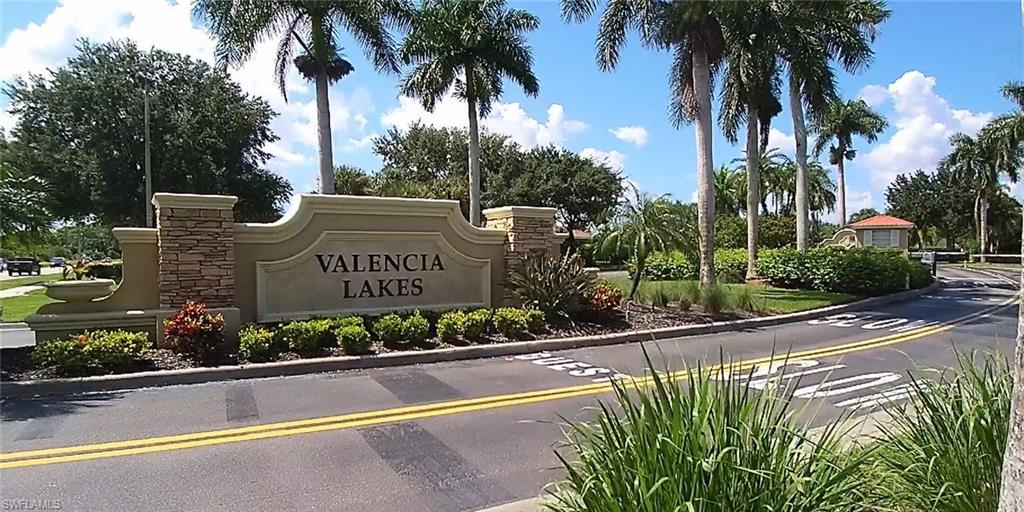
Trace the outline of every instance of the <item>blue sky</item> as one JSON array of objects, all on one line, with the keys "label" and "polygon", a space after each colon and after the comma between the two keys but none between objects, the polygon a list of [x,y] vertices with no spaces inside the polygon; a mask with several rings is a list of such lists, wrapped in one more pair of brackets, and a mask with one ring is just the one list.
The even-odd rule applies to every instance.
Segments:
[{"label": "blue sky", "polygon": [[[946,138],[956,131],[974,132],[992,116],[1012,108],[997,92],[1000,85],[1022,77],[1021,3],[1009,0],[993,2],[891,2],[892,17],[880,30],[873,66],[857,75],[840,74],[843,96],[864,98],[889,119],[890,127],[875,145],[856,140],[858,158],[848,166],[848,210],[865,206],[884,207],[884,188],[896,173],[920,168],[931,169],[946,150]],[[633,37],[616,72],[602,73],[593,62],[596,20],[577,26],[561,22],[556,1],[512,2],[540,16],[541,28],[529,36],[542,89],[538,98],[527,97],[509,83],[505,96],[484,124],[489,130],[509,135],[524,145],[554,143],[622,167],[626,176],[647,190],[689,200],[696,185],[693,128],[673,129],[666,116],[668,55],[641,48]],[[69,0],[65,2],[1,0],[0,17],[0,81],[59,64],[70,55],[78,36],[100,41],[121,38],[210,60],[213,44],[198,22],[190,17],[187,0]],[[380,161],[369,151],[368,140],[392,127],[403,128],[415,120],[443,126],[466,126],[465,106],[453,100],[446,101],[432,114],[424,112],[414,101],[397,96],[397,77],[377,75],[358,49],[344,37],[341,41],[357,71],[332,88],[335,161],[376,169]],[[283,102],[272,83],[272,56],[269,46],[233,74],[246,91],[265,97],[280,114],[273,127],[283,139],[269,150],[275,155],[269,166],[289,179],[298,193],[315,188],[315,111],[310,87],[293,74],[289,81],[290,103]],[[773,122],[772,145],[791,153],[792,132],[788,109]],[[740,153],[719,135],[715,139],[715,164],[727,163]],[[15,120],[0,109],[0,128],[9,127]]]}]

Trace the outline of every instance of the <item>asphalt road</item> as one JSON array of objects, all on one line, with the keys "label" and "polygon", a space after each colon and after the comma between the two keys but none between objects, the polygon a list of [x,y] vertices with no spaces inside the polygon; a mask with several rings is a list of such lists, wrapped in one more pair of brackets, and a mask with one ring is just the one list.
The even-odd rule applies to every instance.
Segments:
[{"label": "asphalt road", "polygon": [[[308,510],[467,511],[538,495],[545,484],[560,477],[552,448],[560,438],[560,418],[585,419],[591,414],[585,408],[609,397],[607,384],[593,379],[616,374],[642,375],[645,365],[640,343],[523,356],[384,369],[172,387],[0,403],[3,422],[0,431],[0,498],[59,504],[61,510]],[[862,414],[886,401],[903,399],[908,369],[955,366],[954,349],[1012,352],[1017,309],[1006,305],[1014,299],[1012,284],[963,271],[943,270],[944,288],[920,299],[833,318],[748,331],[643,343],[657,367],[676,369],[702,361],[718,362],[721,352],[733,360],[761,361],[748,385],[762,387],[781,370],[765,361],[771,353],[792,353],[785,375],[795,379],[816,424],[845,413]]]}]

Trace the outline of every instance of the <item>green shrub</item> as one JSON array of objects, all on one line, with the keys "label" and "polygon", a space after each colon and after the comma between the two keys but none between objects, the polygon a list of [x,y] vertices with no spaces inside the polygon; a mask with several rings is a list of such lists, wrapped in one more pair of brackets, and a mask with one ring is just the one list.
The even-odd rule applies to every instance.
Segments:
[{"label": "green shrub", "polygon": [[582,259],[577,256],[570,256],[565,258],[536,257],[528,259],[515,268],[508,279],[508,289],[523,306],[541,310],[550,318],[559,317],[566,318],[580,311],[586,303],[590,291],[595,281],[594,276],[585,269]]},{"label": "green shrub", "polygon": [[[682,252],[674,251],[667,253],[655,253],[648,256],[645,262],[644,278],[649,281],[684,280],[692,280],[697,279],[698,271],[698,264],[689,260]],[[635,262],[631,260],[627,266],[630,276],[635,274]]]},{"label": "green shrub", "polygon": [[404,320],[402,327],[402,332],[404,339],[408,340],[414,343],[421,343],[429,336],[430,324],[428,320],[421,315],[419,311],[416,312]]},{"label": "green shrub", "polygon": [[998,507],[1001,475],[1011,416],[1013,377],[1007,360],[1001,356],[988,357],[980,366],[975,366],[972,355],[958,354],[961,370],[953,376],[945,375],[938,379],[914,378],[911,383],[912,400],[885,408],[889,421],[881,422],[882,435],[871,454],[869,484],[882,498],[880,510],[925,510],[939,512],[995,512]]},{"label": "green shrub", "polygon": [[892,249],[866,248],[846,249],[830,247],[812,249],[805,253],[790,249],[761,252],[758,262],[759,270],[775,286],[786,288],[796,288],[865,295],[877,295],[901,290],[905,287],[907,276],[910,276],[912,286],[929,284],[931,280],[919,267],[925,268],[915,262],[910,262],[901,251]]},{"label": "green shrub", "polygon": [[485,309],[479,309],[466,314],[464,326],[464,333],[467,338],[475,340],[481,338],[486,331],[488,322],[492,319],[492,311]]},{"label": "green shrub", "polygon": [[338,330],[344,327],[355,326],[365,328],[364,318],[357,316],[347,316],[345,317],[337,317],[331,319],[332,329],[334,330]]},{"label": "green shrub", "polygon": [[58,375],[69,377],[84,375],[88,373],[90,362],[85,352],[84,347],[86,342],[81,340],[76,335],[68,338],[48,340],[37,343],[32,352],[32,358],[36,367],[43,368],[53,368]]},{"label": "green shrub", "polygon": [[400,316],[392,313],[382,316],[374,323],[373,330],[377,337],[382,341],[388,343],[397,342],[403,340],[403,322]]},{"label": "green shrub", "polygon": [[768,214],[770,215],[762,215],[759,220],[758,231],[758,238],[759,246],[770,249],[786,247],[795,245],[796,239],[796,220],[795,216]]},{"label": "green shrub", "polygon": [[606,404],[596,409],[595,420],[568,424],[566,444],[569,454],[561,458],[566,480],[558,482],[546,506],[556,512],[611,511],[631,510],[724,512],[729,511],[846,512],[872,509],[864,504],[858,470],[864,459],[843,453],[840,443],[843,430],[832,424],[819,436],[810,436],[792,399],[792,387],[769,387],[763,391],[712,379],[706,371],[684,371],[665,375],[652,370],[647,385],[635,386],[628,381],[612,380],[617,404]]},{"label": "green shrub", "polygon": [[716,247],[741,249],[746,247],[747,229],[746,220],[737,215],[715,215],[715,224],[714,239]]},{"label": "green shrub", "polygon": [[924,265],[913,262],[910,262],[910,284],[911,288],[921,288],[930,285],[934,280],[930,268]]},{"label": "green shrub", "polygon": [[300,354],[311,354],[334,344],[336,340],[333,331],[334,326],[332,319],[312,319],[303,321],[294,321],[283,325],[277,333],[279,340],[290,350]]},{"label": "green shrub", "polygon": [[518,308],[503,307],[495,310],[493,317],[494,324],[497,330],[508,339],[516,339],[520,337],[527,331],[528,323],[525,310]]},{"label": "green shrub", "polygon": [[239,356],[244,360],[252,362],[265,362],[271,360],[275,355],[275,334],[271,330],[259,325],[249,325],[239,331]]},{"label": "green shrub", "polygon": [[719,281],[727,283],[740,283],[745,282],[746,278],[747,264],[747,251],[744,249],[719,249],[715,251],[715,265],[717,277]]},{"label": "green shrub", "polygon": [[359,326],[353,323],[339,327],[334,331],[340,345],[346,354],[355,355],[364,354],[369,352],[371,347],[371,336],[364,326],[360,322]]},{"label": "green shrub", "polygon": [[437,322],[436,327],[438,338],[445,342],[452,342],[458,339],[458,337],[465,334],[466,313],[459,311],[450,311],[441,315]]},{"label": "green shrub", "polygon": [[679,285],[679,302],[682,307],[682,302],[686,302],[688,305],[684,309],[689,309],[689,305],[700,302],[701,290],[697,281],[685,281]]},{"label": "green shrub", "polygon": [[711,286],[700,289],[700,303],[704,312],[712,315],[721,313],[728,304],[728,292],[724,287],[718,286]]},{"label": "green shrub", "polygon": [[545,315],[543,311],[531,308],[526,308],[524,312],[527,322],[527,330],[532,333],[540,333],[544,331],[545,325]]},{"label": "green shrub", "polygon": [[135,332],[119,330],[110,331],[98,330],[68,337],[63,339],[49,340],[39,343],[32,352],[33,361],[37,367],[53,367],[60,376],[77,376],[90,374],[99,371],[112,371],[117,372],[135,369],[141,364],[150,345],[149,334],[142,332]]}]

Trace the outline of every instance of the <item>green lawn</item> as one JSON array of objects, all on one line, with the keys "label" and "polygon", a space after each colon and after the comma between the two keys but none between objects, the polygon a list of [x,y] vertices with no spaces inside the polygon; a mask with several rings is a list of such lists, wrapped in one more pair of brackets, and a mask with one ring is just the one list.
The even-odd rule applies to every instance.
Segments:
[{"label": "green lawn", "polygon": [[[816,291],[784,289],[769,286],[745,284],[723,284],[731,300],[740,290],[746,288],[753,297],[759,309],[769,312],[786,313],[818,308],[852,301],[862,297],[856,295]],[[672,303],[682,294],[682,290],[687,286],[687,281],[659,281],[653,282],[643,281],[638,289],[637,296],[643,303],[643,298],[650,296],[652,291],[660,288]],[[627,294],[631,283],[628,278],[613,278],[608,280]]]},{"label": "green lawn", "polygon": [[62,274],[54,274],[35,276],[30,276],[22,277],[0,280],[0,290],[4,290],[16,287],[33,285],[37,285],[46,282],[55,281],[61,279]]},{"label": "green lawn", "polygon": [[7,297],[0,299],[0,306],[2,306],[2,322],[20,322],[30,315],[36,312],[41,306],[52,303],[57,302],[45,295],[45,290],[36,290],[26,294],[12,297]]}]

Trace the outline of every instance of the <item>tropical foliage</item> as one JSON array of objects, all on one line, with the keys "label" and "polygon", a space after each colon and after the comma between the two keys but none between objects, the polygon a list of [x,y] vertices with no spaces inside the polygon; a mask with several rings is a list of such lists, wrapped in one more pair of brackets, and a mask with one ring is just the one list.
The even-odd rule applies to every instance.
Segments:
[{"label": "tropical foliage", "polygon": [[400,89],[403,94],[419,98],[427,111],[433,111],[437,103],[452,93],[467,104],[469,120],[469,219],[472,224],[481,225],[481,191],[479,118],[487,116],[493,103],[503,94],[503,79],[509,79],[520,85],[526,94],[536,96],[539,90],[539,83],[532,69],[532,54],[523,34],[538,28],[539,19],[527,11],[507,8],[504,0],[465,1],[461,0],[424,0],[416,13],[410,34],[401,47],[401,61],[414,67],[401,82]]},{"label": "tropical foliage", "polygon": [[818,134],[813,150],[814,156],[820,156],[828,146],[830,164],[837,166],[839,197],[839,217],[841,226],[847,222],[845,191],[845,161],[855,159],[856,151],[853,147],[853,136],[859,136],[872,143],[887,128],[887,122],[884,117],[873,111],[862,99],[832,102],[811,129]]},{"label": "tropical foliage", "polygon": [[280,92],[287,99],[287,75],[293,64],[304,78],[314,82],[316,94],[320,193],[334,193],[332,140],[328,89],[330,84],[338,81],[354,71],[353,65],[344,58],[338,38],[342,27],[360,45],[378,70],[388,72],[398,72],[398,62],[395,50],[396,45],[388,28],[407,28],[411,16],[412,6],[404,0],[369,0],[354,2],[326,1],[280,0],[269,2],[258,0],[196,0],[194,12],[207,22],[209,30],[217,40],[216,53],[218,61],[231,66],[240,66],[251,58],[260,43],[269,39],[278,39],[273,73]]}]

